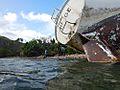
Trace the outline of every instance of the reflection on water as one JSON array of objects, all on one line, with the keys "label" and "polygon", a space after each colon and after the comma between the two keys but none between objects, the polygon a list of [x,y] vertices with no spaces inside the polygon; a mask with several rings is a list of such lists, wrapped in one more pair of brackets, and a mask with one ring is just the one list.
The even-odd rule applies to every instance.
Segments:
[{"label": "reflection on water", "polygon": [[47,88],[45,89],[50,90],[120,90],[120,64],[114,64],[112,65],[108,64],[104,64],[92,63],[84,61],[80,61],[76,63],[66,64],[66,67],[65,65],[67,72],[63,75],[62,75],[59,77],[55,79],[50,81]]},{"label": "reflection on water", "polygon": [[120,90],[120,64],[113,64],[115,65],[105,64],[92,63],[85,61],[87,60],[55,60],[49,59],[43,60],[19,58],[4,58],[0,59],[0,90],[45,90],[43,89],[50,90]]}]

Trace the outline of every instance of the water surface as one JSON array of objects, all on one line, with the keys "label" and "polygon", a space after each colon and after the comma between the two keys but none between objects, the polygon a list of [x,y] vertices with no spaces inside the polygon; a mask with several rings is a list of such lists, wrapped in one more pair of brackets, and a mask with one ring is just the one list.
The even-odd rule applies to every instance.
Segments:
[{"label": "water surface", "polygon": [[120,63],[116,64],[107,64],[91,63],[83,60],[79,60],[79,62],[71,63],[66,63],[65,66],[66,73],[65,73],[59,77],[58,77],[55,79],[50,81],[47,88],[45,89],[48,90],[120,90]]},{"label": "water surface", "polygon": [[66,60],[48,59],[42,60],[38,59],[26,58],[1,58],[0,61],[0,90],[120,90],[120,64],[106,64],[92,63],[86,61],[88,60]]},{"label": "water surface", "polygon": [[63,61],[53,60],[51,59],[47,60],[48,59],[45,60],[25,58],[1,58],[0,61],[0,90],[41,90],[45,88],[47,82],[52,79],[56,77],[57,75],[62,73],[61,69],[60,68],[60,64],[64,62]]}]

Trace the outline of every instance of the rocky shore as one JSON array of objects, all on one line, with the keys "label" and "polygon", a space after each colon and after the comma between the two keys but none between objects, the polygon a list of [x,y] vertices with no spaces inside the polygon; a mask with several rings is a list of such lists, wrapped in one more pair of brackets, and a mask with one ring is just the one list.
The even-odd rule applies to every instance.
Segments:
[{"label": "rocky shore", "polygon": [[[86,59],[86,55],[84,54],[73,54],[71,55],[66,55],[58,56],[58,55],[51,57],[47,57],[45,58],[56,59]],[[37,56],[39,57],[35,57],[38,59],[44,59],[44,56]]]},{"label": "rocky shore", "polygon": [[74,54],[70,55],[59,56],[49,57],[55,59],[57,58],[58,59],[82,59],[86,58],[86,55],[84,54]]}]

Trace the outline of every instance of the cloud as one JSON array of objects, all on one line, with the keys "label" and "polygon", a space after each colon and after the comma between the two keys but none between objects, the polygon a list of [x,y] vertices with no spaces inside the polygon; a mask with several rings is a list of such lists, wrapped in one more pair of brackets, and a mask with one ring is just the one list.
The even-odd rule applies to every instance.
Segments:
[{"label": "cloud", "polygon": [[6,25],[8,26],[3,28],[0,27],[0,35],[5,36],[13,40],[16,40],[18,38],[22,38],[26,41],[29,41],[35,38],[35,39],[39,39],[41,37],[46,37],[46,36],[41,34],[41,33],[34,30],[30,29],[25,26],[21,24],[8,24],[10,25]]},{"label": "cloud", "polygon": [[25,26],[24,22],[21,24],[17,22],[17,14],[15,13],[8,12],[7,14],[0,16],[0,35],[7,37],[13,40],[16,40],[18,38],[22,38],[26,41],[29,41],[33,39],[34,38],[46,37],[46,36],[37,31],[31,29],[26,26]]},{"label": "cloud", "polygon": [[21,12],[21,16],[25,19],[29,20],[30,21],[34,21],[47,22],[51,22],[51,16],[47,14],[43,13],[42,14],[38,13],[36,14],[33,12],[27,13],[29,14],[23,14],[25,13]]},{"label": "cloud", "polygon": [[18,35],[18,37],[22,37],[23,38],[27,41],[29,41],[33,39],[40,39],[41,37],[45,37],[47,36],[43,35],[39,32],[34,31],[34,30],[25,29],[21,31],[20,32]]},{"label": "cloud", "polygon": [[16,13],[8,12],[7,14],[2,17],[7,21],[11,23],[15,22],[17,19],[17,14]]},{"label": "cloud", "polygon": [[29,21],[33,21],[31,22],[35,21],[39,21],[40,23],[44,23],[44,26],[42,27],[43,29],[42,33],[46,34],[48,36],[53,35],[54,31],[54,28],[55,26],[52,20],[51,19],[51,15],[49,15],[45,13],[39,14],[41,13],[28,12],[30,13],[26,14],[22,12],[21,13],[21,17],[22,15],[23,19],[25,19]]},{"label": "cloud", "polygon": [[[51,18],[51,16],[46,14],[33,14],[35,13],[31,14],[33,13],[30,14],[30,13],[27,15],[23,14],[24,13],[20,13],[24,15],[22,15],[22,19],[24,16],[24,19],[23,20],[21,19],[23,22],[21,23],[20,24],[19,19],[16,18],[20,15],[15,14],[17,13],[8,12],[7,13],[1,16],[0,17],[0,35],[7,37],[13,40],[16,40],[18,38],[22,38],[26,41],[29,41],[33,39],[38,39],[42,37],[47,37],[51,35],[53,35],[54,31],[54,25],[50,18]],[[33,27],[31,26],[28,27],[25,22],[25,18],[26,19],[30,21],[32,20],[31,24],[32,23],[35,21],[40,21],[36,23],[40,24],[39,23],[41,24],[42,22],[42,26],[41,29],[40,27],[36,27],[36,29],[34,28],[35,29],[30,29]],[[40,28],[40,29],[39,30],[38,32],[38,28]],[[35,25],[34,23],[33,25]]]}]

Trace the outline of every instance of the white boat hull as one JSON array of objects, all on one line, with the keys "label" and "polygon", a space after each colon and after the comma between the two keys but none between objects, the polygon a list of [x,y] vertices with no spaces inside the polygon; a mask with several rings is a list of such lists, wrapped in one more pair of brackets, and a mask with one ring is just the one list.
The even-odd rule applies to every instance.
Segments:
[{"label": "white boat hull", "polygon": [[[77,49],[77,50],[81,50],[85,51],[86,54],[89,61],[96,62],[112,62],[120,59],[120,50],[119,46],[120,46],[119,42],[120,36],[120,0],[111,0],[107,1],[101,0],[67,0],[64,5],[63,7],[57,15],[56,18],[55,34],[56,38],[60,43],[64,44],[68,44],[73,47]],[[114,42],[115,38],[117,43]],[[113,36],[112,33],[115,32],[115,33]]]}]

